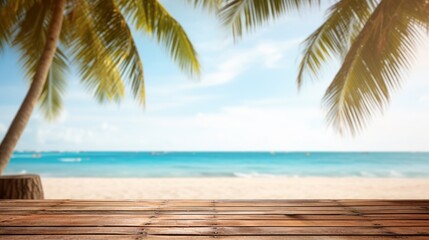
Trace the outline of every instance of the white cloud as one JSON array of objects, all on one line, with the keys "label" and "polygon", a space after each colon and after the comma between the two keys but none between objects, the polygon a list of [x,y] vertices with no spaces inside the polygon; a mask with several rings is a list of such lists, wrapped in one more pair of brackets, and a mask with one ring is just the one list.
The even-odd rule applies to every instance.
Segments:
[{"label": "white cloud", "polygon": [[190,106],[190,105],[195,103],[199,103],[203,101],[211,100],[217,98],[215,97],[217,96],[208,94],[206,95],[167,95],[160,99],[156,99],[156,101],[152,102],[148,102],[147,108],[146,108],[148,112],[164,111],[167,110],[177,108],[184,106]]},{"label": "white cloud", "polygon": [[117,132],[118,128],[118,127],[107,122],[102,122],[101,126],[101,130],[106,131],[113,132]]},{"label": "white cloud", "polygon": [[96,132],[91,129],[88,129],[80,127],[68,127],[64,126],[50,127],[45,126],[38,129],[36,133],[37,137],[37,144],[40,146],[55,144],[61,143],[61,145],[65,146],[69,145],[74,147],[79,146],[84,142],[90,142],[96,136],[101,137],[100,132]]},{"label": "white cloud", "polygon": [[425,96],[421,96],[419,99],[420,102],[429,102],[429,95],[423,95]]},{"label": "white cloud", "polygon": [[[356,138],[357,148],[360,149],[381,150],[400,151],[404,150],[415,151],[428,151],[429,149],[429,125],[427,124],[429,121],[429,111],[398,109],[393,109],[388,111],[384,115],[377,118],[372,121],[369,126],[361,135]],[[352,147],[350,141],[348,141],[349,147]]]},{"label": "white cloud", "polygon": [[272,98],[265,98],[253,100],[249,100],[244,102],[244,104],[252,106],[263,106],[268,107],[279,106],[284,106],[289,103],[292,102],[286,98],[288,97],[274,97]]},{"label": "white cloud", "polygon": [[217,62],[220,62],[216,68],[203,76],[202,82],[197,86],[210,86],[224,84],[231,81],[239,75],[252,67],[263,65],[266,68],[274,68],[285,67],[279,64],[284,57],[284,53],[290,49],[298,45],[301,40],[299,39],[292,39],[294,40],[280,41],[271,41],[267,40],[260,43],[251,49],[243,49],[239,51],[234,51],[223,54]]},{"label": "white cloud", "polygon": [[104,120],[103,122],[89,126],[79,127],[69,123],[68,125],[54,125],[46,123],[43,123],[38,126],[36,132],[36,140],[37,150],[82,150],[105,149],[103,150],[115,149],[115,142],[123,140],[115,136],[121,128]]},{"label": "white cloud", "polygon": [[154,93],[163,94],[170,94],[175,92],[204,87],[208,87],[226,84],[232,81],[251,68],[259,68],[261,67],[270,69],[277,68],[283,68],[287,66],[283,61],[285,53],[291,49],[298,46],[302,39],[300,38],[283,41],[278,41],[266,40],[262,41],[254,47],[250,48],[245,48],[238,50],[234,50],[226,48],[214,58],[206,61],[214,62],[214,64],[205,64],[208,65],[213,65],[213,68],[203,72],[202,75],[201,81],[184,84],[159,85],[150,90]]},{"label": "white cloud", "polygon": [[416,54],[416,59],[413,65],[413,69],[416,71],[422,71],[427,72],[427,68],[429,65],[429,60],[427,56],[429,55],[429,43],[428,45],[429,40],[429,36],[427,36],[427,32],[423,32],[422,35],[426,36],[423,40],[421,45],[417,47]]},{"label": "white cloud", "polygon": [[[52,124],[60,124],[65,123],[69,116],[69,114],[67,110],[63,108],[60,113],[56,118],[51,121]],[[38,108],[37,111],[33,112],[32,119],[42,122],[47,120],[46,119],[40,112],[40,108]]]},{"label": "white cloud", "polygon": [[325,126],[323,112],[317,107],[298,107],[284,106],[282,102],[273,103],[271,105],[249,104],[225,107],[217,111],[175,116],[171,115],[132,114],[127,116],[126,122],[121,115],[110,116],[108,121],[93,124],[81,127],[77,127],[79,121],[70,123],[66,126],[40,126],[37,132],[39,140],[39,150],[115,150],[146,151],[161,150],[172,151],[176,150],[183,151],[234,151],[309,151],[325,150],[344,151],[398,151],[402,150],[413,151],[428,151],[429,133],[429,113],[403,110],[395,110],[371,122],[369,127],[355,138],[347,137],[341,137]]}]

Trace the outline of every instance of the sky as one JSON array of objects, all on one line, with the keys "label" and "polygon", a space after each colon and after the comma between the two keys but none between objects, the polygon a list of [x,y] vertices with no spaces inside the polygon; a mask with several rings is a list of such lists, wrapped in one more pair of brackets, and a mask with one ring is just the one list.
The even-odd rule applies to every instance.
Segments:
[{"label": "sky", "polygon": [[[147,97],[147,104],[145,109],[138,105],[129,92],[122,103],[99,104],[81,82],[74,70],[68,76],[67,92],[64,97],[64,109],[60,117],[54,122],[45,120],[37,108],[34,113],[18,145],[16,150],[57,151],[429,151],[429,71],[429,45],[419,45],[414,64],[405,76],[402,87],[393,94],[393,98],[385,113],[372,119],[367,128],[355,137],[342,136],[327,126],[321,104],[321,98],[339,66],[333,62],[316,81],[307,80],[302,90],[298,91],[295,83],[299,61],[302,54],[302,41],[323,21],[326,5],[304,13],[288,15],[254,33],[246,35],[242,40],[234,42],[229,31],[213,16],[206,12],[191,8],[182,1],[163,1],[167,9],[183,26],[196,48],[203,69],[200,79],[189,79],[173,62],[161,45],[144,34],[135,31],[134,35],[144,65]],[[28,89],[28,81],[25,77],[16,50],[10,48],[0,53],[0,139],[4,135]]]}]

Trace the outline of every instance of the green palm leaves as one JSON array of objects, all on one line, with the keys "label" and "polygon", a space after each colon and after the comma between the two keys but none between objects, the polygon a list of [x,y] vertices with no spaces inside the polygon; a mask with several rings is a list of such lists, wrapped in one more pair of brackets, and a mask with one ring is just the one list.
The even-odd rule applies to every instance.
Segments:
[{"label": "green palm leaves", "polygon": [[302,9],[301,8],[319,4],[321,0],[233,0],[225,2],[227,3],[222,8],[221,16],[224,23],[231,26],[234,37],[237,38],[241,37],[245,31],[251,31],[271,21],[292,10]]},{"label": "green palm leaves", "polygon": [[[300,64],[297,80],[299,88],[302,84],[305,76],[317,77],[320,69],[333,57],[342,60],[342,65],[327,90],[323,99],[323,104],[327,111],[327,122],[342,133],[347,132],[353,135],[365,127],[369,119],[375,114],[383,112],[391,97],[392,92],[400,86],[404,70],[410,67],[418,42],[424,35],[429,27],[429,2],[425,0],[338,0],[329,10],[326,21],[311,35],[304,42],[304,54]],[[235,37],[240,37],[244,31],[251,31],[271,20],[275,19],[291,10],[299,10],[307,6],[317,5],[320,1],[302,0],[230,0],[221,10],[220,14],[226,25],[231,27]]]},{"label": "green palm leaves", "polygon": [[328,88],[324,98],[324,103],[328,111],[328,121],[341,131],[348,128],[353,135],[364,126],[368,118],[375,113],[383,111],[391,96],[391,92],[400,86],[403,71],[411,65],[418,39],[422,37],[421,25],[413,16],[420,15],[425,1],[409,1],[405,0],[395,1],[384,0],[379,3],[353,42],[344,59],[343,64]]},{"label": "green palm leaves", "polygon": [[191,4],[195,7],[201,7],[201,8],[209,10],[211,12],[216,12],[220,9],[222,5],[224,0],[184,0]]},{"label": "green palm leaves", "polygon": [[[327,111],[327,122],[341,132],[347,132],[353,135],[363,129],[374,114],[382,113],[389,102],[393,91],[401,85],[404,70],[410,67],[418,41],[424,36],[429,28],[429,2],[425,0],[337,0],[328,11],[326,21],[305,40],[303,57],[300,64],[297,79],[299,88],[307,77],[317,77],[321,69],[332,59],[340,59],[343,63],[325,93],[323,104]],[[196,52],[187,35],[181,26],[157,0],[68,0],[60,40],[60,44],[49,73],[47,81],[40,99],[41,109],[48,119],[54,118],[60,111],[62,104],[62,97],[66,87],[66,77],[69,64],[75,64],[79,71],[82,81],[100,102],[111,101],[119,101],[125,94],[125,90],[128,85],[139,104],[145,105],[145,95],[143,67],[132,33],[132,27],[153,37],[163,45],[179,68],[189,76],[199,75],[200,67]],[[28,77],[31,79],[35,72],[46,41],[46,33],[54,0],[0,0],[0,51],[9,43],[18,49]],[[225,25],[231,28],[235,39],[291,11],[319,5],[321,0],[184,0],[198,7],[203,7],[213,11],[220,8],[220,16]]]},{"label": "green palm leaves", "polygon": [[67,65],[67,59],[64,53],[59,49],[57,49],[48,75],[46,83],[40,97],[39,101],[41,110],[46,119],[51,120],[56,118],[60,113],[62,109],[63,100],[62,97],[66,89],[67,83],[66,75],[68,70]]},{"label": "green palm leaves", "polygon": [[[190,40],[182,27],[157,0],[68,0],[64,17],[63,27],[61,31],[60,44],[53,61],[44,89],[39,101],[42,112],[48,119],[52,119],[61,111],[62,99],[67,83],[66,78],[69,64],[74,64],[77,68],[84,84],[100,102],[113,101],[119,101],[125,94],[125,89],[128,85],[139,104],[145,105],[145,95],[143,67],[132,33],[132,27],[154,38],[165,47],[172,58],[183,72],[190,76],[200,75],[200,67],[196,52]],[[46,41],[46,33],[54,0],[0,0],[0,49],[9,44],[17,47],[21,55],[21,59],[29,80],[33,77],[35,72]]]}]

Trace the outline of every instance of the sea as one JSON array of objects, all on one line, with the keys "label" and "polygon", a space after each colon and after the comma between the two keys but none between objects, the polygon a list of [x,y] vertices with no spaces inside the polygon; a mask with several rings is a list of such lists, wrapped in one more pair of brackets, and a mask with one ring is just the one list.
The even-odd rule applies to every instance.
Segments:
[{"label": "sea", "polygon": [[143,177],[160,178],[179,177],[231,177],[246,178],[269,177],[370,177],[395,178],[429,178],[429,152],[14,152],[5,174],[37,173],[44,177],[63,177],[67,178],[76,177],[138,178]]}]

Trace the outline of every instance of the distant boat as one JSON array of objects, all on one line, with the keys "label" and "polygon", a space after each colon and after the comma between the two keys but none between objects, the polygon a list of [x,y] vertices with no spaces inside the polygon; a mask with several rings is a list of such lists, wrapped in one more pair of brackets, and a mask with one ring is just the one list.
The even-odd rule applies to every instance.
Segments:
[{"label": "distant boat", "polygon": [[306,152],[305,154],[306,156],[310,156],[312,154],[310,152]]},{"label": "distant boat", "polygon": [[152,157],[153,156],[157,156],[167,154],[167,152],[151,152]]},{"label": "distant boat", "polygon": [[32,153],[32,158],[41,158],[42,156],[42,154],[40,153],[34,153],[33,155]]},{"label": "distant boat", "polygon": [[60,158],[59,160],[62,162],[68,162],[66,163],[76,162],[80,162],[83,160],[80,158]]}]

